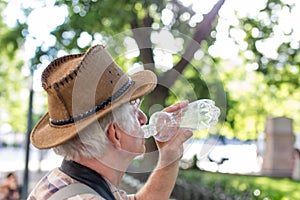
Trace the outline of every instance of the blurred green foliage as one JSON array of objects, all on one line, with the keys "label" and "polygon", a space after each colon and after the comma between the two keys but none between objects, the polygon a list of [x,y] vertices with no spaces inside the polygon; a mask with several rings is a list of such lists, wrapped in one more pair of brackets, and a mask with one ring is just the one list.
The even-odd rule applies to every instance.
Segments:
[{"label": "blurred green foliage", "polygon": [[[3,17],[4,16],[0,15],[0,39],[1,43],[0,48],[0,90],[0,125],[6,124],[6,130],[10,131],[19,132],[24,132],[26,129],[26,104],[24,104],[26,99],[26,91],[24,91],[24,86],[26,86],[25,78],[22,73],[22,68],[25,62],[18,57],[19,49],[22,44],[20,36],[20,30],[24,27],[22,26],[15,29],[9,28],[3,21]],[[5,8],[7,3],[0,0],[0,14]]]},{"label": "blurred green foliage", "polygon": [[223,195],[224,199],[254,199],[261,200],[266,199],[279,200],[298,199],[300,195],[299,186],[299,181],[292,180],[288,178],[276,178],[256,176],[240,175],[229,174],[215,173],[203,171],[195,170],[181,170],[179,173],[179,178],[186,180],[191,184],[210,189],[206,190],[207,196],[211,195],[211,199],[221,199],[213,196],[214,194]]}]

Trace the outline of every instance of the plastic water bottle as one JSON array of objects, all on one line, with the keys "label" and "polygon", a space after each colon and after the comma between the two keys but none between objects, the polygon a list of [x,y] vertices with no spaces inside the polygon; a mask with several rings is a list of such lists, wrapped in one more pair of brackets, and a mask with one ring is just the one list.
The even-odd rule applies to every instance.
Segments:
[{"label": "plastic water bottle", "polygon": [[187,107],[178,111],[172,113],[160,111],[161,112],[156,112],[150,117],[149,121],[149,125],[144,125],[142,128],[144,132],[144,137],[148,138],[152,136],[158,141],[165,142],[169,140],[176,132],[177,128],[185,128],[189,129],[193,131],[198,130],[202,130],[207,129],[216,125],[218,121],[218,117],[220,116],[220,109],[215,106],[215,102],[211,100],[207,99],[202,99],[189,103]]}]

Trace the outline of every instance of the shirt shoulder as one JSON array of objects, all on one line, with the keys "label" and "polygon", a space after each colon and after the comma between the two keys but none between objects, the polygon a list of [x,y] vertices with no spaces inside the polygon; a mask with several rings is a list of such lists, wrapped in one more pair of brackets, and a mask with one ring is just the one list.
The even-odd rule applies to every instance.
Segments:
[{"label": "shirt shoulder", "polygon": [[[31,192],[29,196],[28,195],[28,200],[47,200],[53,194],[62,188],[66,187],[66,186],[74,183],[78,183],[78,181],[72,178],[63,172],[56,168],[44,176],[37,184]],[[99,195],[91,194],[79,194],[73,197],[67,199],[69,200],[105,200],[104,198]],[[116,187],[109,183],[109,186],[113,194],[117,200],[124,200],[128,199],[126,192],[117,189]]]},{"label": "shirt shoulder", "polygon": [[105,199],[98,195],[90,194],[79,194],[81,195],[77,195],[73,197],[68,198],[68,200],[105,200]]},{"label": "shirt shoulder", "polygon": [[32,200],[36,199],[41,200],[48,199],[50,196],[61,188],[73,183],[76,183],[77,181],[64,173],[57,168],[55,168],[55,169],[51,171],[42,178],[36,185],[31,192],[28,198],[28,199]]}]

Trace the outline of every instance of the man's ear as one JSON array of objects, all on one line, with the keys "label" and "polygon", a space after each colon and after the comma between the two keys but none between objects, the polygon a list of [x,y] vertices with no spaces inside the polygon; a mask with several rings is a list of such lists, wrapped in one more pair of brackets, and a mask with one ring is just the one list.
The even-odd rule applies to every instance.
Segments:
[{"label": "man's ear", "polygon": [[118,128],[117,129],[117,125],[115,123],[111,123],[109,126],[109,127],[107,131],[107,136],[110,141],[117,149],[121,148],[121,143],[120,139],[121,135]]}]

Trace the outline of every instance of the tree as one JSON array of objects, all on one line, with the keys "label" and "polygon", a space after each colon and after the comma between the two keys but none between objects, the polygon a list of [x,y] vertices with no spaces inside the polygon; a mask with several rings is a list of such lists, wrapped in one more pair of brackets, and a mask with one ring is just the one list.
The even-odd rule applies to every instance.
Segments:
[{"label": "tree", "polygon": [[[1,86],[0,91],[0,124],[1,124],[3,131],[24,132],[26,129],[26,105],[21,103],[26,99],[26,83],[21,71],[24,62],[16,56],[20,53],[20,49],[19,49],[22,44],[20,41],[21,37],[20,33],[23,28],[23,26],[13,29],[9,28],[4,22],[2,14],[0,16],[0,38],[1,42],[0,49],[0,82]],[[0,1],[0,11],[2,12],[6,6],[7,2]]]},{"label": "tree", "polygon": [[[228,36],[218,40],[228,41],[232,41],[231,51],[234,51],[235,44],[238,50],[233,59],[225,59],[218,55],[213,55],[219,62],[219,66],[226,66],[222,72],[224,86],[230,93],[227,98],[228,104],[228,113],[223,131],[234,137],[245,139],[255,139],[258,133],[264,131],[266,117],[271,116],[285,116],[294,119],[294,132],[299,130],[300,111],[299,98],[299,72],[300,68],[299,57],[299,27],[294,24],[299,12],[299,4],[292,1],[284,1],[270,0],[266,1],[258,1],[259,6],[252,8],[249,4],[246,10],[242,10],[241,6],[236,10],[232,10],[237,20],[222,27],[223,32],[217,27],[216,39],[222,34]],[[252,13],[248,12],[252,9],[257,11]]]}]

